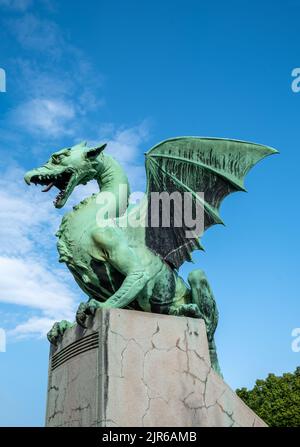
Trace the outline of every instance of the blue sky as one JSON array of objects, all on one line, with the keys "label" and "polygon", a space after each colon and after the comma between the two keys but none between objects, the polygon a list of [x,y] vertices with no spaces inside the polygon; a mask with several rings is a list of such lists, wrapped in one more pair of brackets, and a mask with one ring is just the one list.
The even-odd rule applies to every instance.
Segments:
[{"label": "blue sky", "polygon": [[[246,178],[248,194],[236,193],[223,202],[221,213],[227,227],[215,226],[202,239],[207,252],[194,254],[195,265],[206,271],[218,303],[220,319],[216,337],[221,366],[226,381],[234,388],[243,386],[252,387],[256,379],[293,370],[300,364],[300,353],[291,350],[292,330],[300,326],[299,276],[299,134],[300,94],[291,91],[292,69],[300,66],[299,41],[299,22],[300,6],[298,1],[226,1],[174,0],[143,2],[136,0],[75,0],[0,0],[0,67],[5,69],[7,77],[7,93],[0,93],[0,170],[0,205],[1,223],[0,246],[0,326],[7,331],[7,351],[0,354],[0,425],[43,425],[44,417],[49,346],[44,335],[54,320],[73,317],[75,308],[84,297],[64,267],[57,263],[54,234],[63,213],[96,187],[90,184],[75,191],[66,209],[58,211],[52,207],[51,193],[42,196],[38,188],[28,188],[23,183],[23,172],[45,161],[52,152],[81,140],[109,142],[108,149],[128,170],[133,190],[144,190],[143,153],[159,141],[173,136],[196,135],[234,138],[262,143],[280,149],[280,155],[264,160]],[[181,270],[184,277],[196,266],[186,263]]]}]

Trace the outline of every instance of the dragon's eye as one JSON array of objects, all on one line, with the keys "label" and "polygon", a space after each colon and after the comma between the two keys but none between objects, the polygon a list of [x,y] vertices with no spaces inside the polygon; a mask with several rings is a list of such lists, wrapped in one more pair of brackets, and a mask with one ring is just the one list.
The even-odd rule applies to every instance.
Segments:
[{"label": "dragon's eye", "polygon": [[58,163],[62,160],[61,159],[59,156],[54,156],[54,154],[51,158],[53,164],[60,164]]},{"label": "dragon's eye", "polygon": [[52,162],[52,163],[57,164],[58,164],[68,155],[63,153],[62,153],[60,154],[53,154],[51,158]]}]

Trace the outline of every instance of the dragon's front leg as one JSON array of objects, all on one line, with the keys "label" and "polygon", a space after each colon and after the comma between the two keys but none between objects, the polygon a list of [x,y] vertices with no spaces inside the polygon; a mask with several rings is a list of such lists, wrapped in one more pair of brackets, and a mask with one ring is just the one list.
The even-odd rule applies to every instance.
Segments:
[{"label": "dragon's front leg", "polygon": [[94,315],[98,308],[123,308],[130,304],[135,299],[145,286],[151,277],[150,273],[141,265],[141,261],[138,255],[130,245],[124,233],[117,228],[113,227],[106,227],[102,228],[97,228],[92,234],[92,240],[95,250],[100,252],[106,258],[106,262],[111,264],[126,277],[125,278],[120,288],[105,302],[101,302],[91,298],[87,303],[81,303],[76,314],[76,320],[79,325],[85,327],[86,318],[90,315]]},{"label": "dragon's front leg", "polygon": [[103,302],[98,301],[95,299],[90,299],[88,302],[80,304],[76,314],[76,321],[80,326],[85,327],[86,320],[88,316],[93,316],[98,308],[123,308],[130,304],[131,302],[135,300],[137,296],[141,291],[149,280],[149,276],[145,270],[137,270],[128,274],[120,287],[115,294],[110,297],[107,301]]}]

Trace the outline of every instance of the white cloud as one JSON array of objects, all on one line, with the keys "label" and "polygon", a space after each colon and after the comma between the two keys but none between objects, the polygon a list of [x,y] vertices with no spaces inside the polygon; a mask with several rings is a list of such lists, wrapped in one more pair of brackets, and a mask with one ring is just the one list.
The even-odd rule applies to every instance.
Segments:
[{"label": "white cloud", "polygon": [[28,94],[32,98],[56,97],[61,98],[67,95],[71,96],[75,93],[74,76],[71,77],[69,70],[62,70],[55,64],[44,63],[42,67],[34,58],[28,60],[19,58],[14,61],[15,63],[19,78],[18,88],[20,93],[22,96]]},{"label": "white cloud", "polygon": [[43,265],[45,260],[31,258],[30,256],[16,258],[0,256],[0,269],[1,273],[0,282],[0,301],[7,303],[25,306],[40,310],[54,318],[73,318],[74,296],[67,286],[51,270],[47,264]]},{"label": "white cloud", "polygon": [[147,121],[143,121],[140,125],[129,128],[125,128],[117,129],[112,136],[111,140],[109,142],[108,150],[111,155],[117,158],[120,162],[127,163],[134,163],[140,153],[140,145],[146,141],[149,135],[149,125]]},{"label": "white cloud", "polygon": [[52,236],[59,224],[59,215],[53,213],[53,207],[51,199],[45,200],[45,196],[40,192],[40,188],[32,186],[30,189],[23,180],[24,171],[19,168],[12,168],[0,176],[0,218],[1,222],[0,239],[0,253],[9,256],[22,256],[31,252],[38,247],[43,247],[44,251],[56,241]]},{"label": "white cloud", "polygon": [[82,127],[88,128],[90,121],[89,113],[98,111],[105,103],[99,91],[102,85],[102,75],[95,71],[84,54],[70,43],[65,34],[55,22],[27,12],[24,16],[7,20],[6,24],[12,36],[22,48],[29,51],[30,57],[26,59],[26,50],[23,58],[14,59],[15,70],[18,74],[15,79],[15,91],[20,94],[21,102],[8,115],[8,124],[20,125],[25,133],[30,135],[48,138],[58,138],[62,135],[72,135]]},{"label": "white cloud", "polygon": [[69,125],[72,120],[75,116],[75,110],[73,104],[62,99],[47,99],[35,98],[37,99],[30,100],[20,105],[12,114],[12,119],[17,121],[27,132],[41,134],[45,137],[49,136],[52,137],[64,135],[72,135],[73,131],[72,126]]},{"label": "white cloud", "polygon": [[44,337],[55,322],[55,320],[47,318],[31,317],[24,323],[17,325],[14,329],[7,332],[8,337],[10,337],[18,339],[22,339],[30,337]]}]

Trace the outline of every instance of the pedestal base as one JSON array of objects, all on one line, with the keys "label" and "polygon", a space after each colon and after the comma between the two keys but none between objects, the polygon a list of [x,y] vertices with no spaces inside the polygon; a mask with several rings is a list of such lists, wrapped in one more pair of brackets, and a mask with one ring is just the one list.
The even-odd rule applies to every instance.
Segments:
[{"label": "pedestal base", "polygon": [[51,347],[50,358],[46,425],[50,426],[155,427],[246,426],[265,426],[264,422],[248,408],[218,375],[211,369],[204,320],[170,316],[119,309],[97,310],[95,318],[90,321],[88,329],[84,330],[77,326],[67,331],[57,347]]}]

